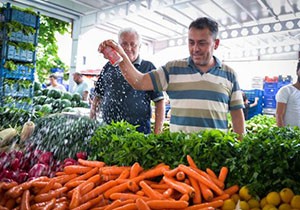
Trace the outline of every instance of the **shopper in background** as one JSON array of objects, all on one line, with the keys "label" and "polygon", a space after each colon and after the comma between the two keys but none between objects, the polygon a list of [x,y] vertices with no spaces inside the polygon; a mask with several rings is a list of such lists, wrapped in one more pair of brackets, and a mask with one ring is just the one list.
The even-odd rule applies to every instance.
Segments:
[{"label": "shopper in background", "polygon": [[57,79],[58,79],[56,75],[55,74],[51,74],[49,77],[49,79],[50,85],[46,88],[49,89],[54,89],[59,90],[63,92],[66,92],[67,91],[64,85],[58,83]]},{"label": "shopper in background", "polygon": [[130,61],[123,49],[112,40],[106,40],[99,45],[98,51],[100,52],[107,46],[111,46],[123,57],[123,61],[119,64],[123,74],[126,79],[135,89],[142,90],[166,91],[169,97],[172,109],[171,113],[170,128],[171,132],[181,131],[186,132],[193,132],[205,129],[219,129],[223,131],[228,131],[228,125],[227,114],[229,109],[232,119],[233,131],[239,134],[240,140],[245,130],[244,126],[243,105],[242,91],[241,91],[236,77],[236,73],[229,67],[221,63],[221,61],[212,54],[218,48],[220,40],[217,38],[218,32],[218,24],[213,20],[205,17],[201,17],[192,22],[189,27],[188,36],[188,42],[190,57],[180,60],[170,61],[165,65],[155,70],[148,73],[142,73],[136,70]]},{"label": "shopper in background", "polygon": [[287,85],[279,89],[279,90],[276,95],[277,106],[276,107],[276,119],[277,125],[278,127],[289,126],[298,126],[300,129],[300,60],[297,65],[297,67],[296,72],[298,77],[296,83]]},{"label": "shopper in background", "polygon": [[83,101],[88,102],[89,100],[89,94],[90,88],[87,82],[85,80],[84,82],[83,75],[81,73],[77,72],[76,71],[73,75],[73,79],[76,84],[77,84],[75,88],[74,93],[79,93],[81,96]]},{"label": "shopper in background", "polygon": [[257,97],[256,96],[253,103],[250,103],[245,93],[243,91],[242,95],[243,95],[244,106],[243,111],[245,120],[248,120],[248,115],[250,108],[251,108],[258,105],[259,98]]},{"label": "shopper in background", "polygon": [[[151,100],[154,101],[155,107],[155,116],[154,133],[160,133],[162,129],[164,117],[164,97],[162,92],[154,91],[139,91],[132,88],[124,78],[119,68],[120,67],[113,67],[109,61],[103,68],[95,87],[95,97],[92,104],[90,114],[91,118],[96,118],[97,109],[100,107],[104,122],[109,123],[124,120],[134,125],[138,125],[137,130],[146,134],[151,133]],[[155,66],[150,62],[142,59],[139,54],[141,44],[140,37],[136,30],[129,28],[125,28],[119,32],[119,43],[130,62],[140,73],[145,73],[155,68]]]}]

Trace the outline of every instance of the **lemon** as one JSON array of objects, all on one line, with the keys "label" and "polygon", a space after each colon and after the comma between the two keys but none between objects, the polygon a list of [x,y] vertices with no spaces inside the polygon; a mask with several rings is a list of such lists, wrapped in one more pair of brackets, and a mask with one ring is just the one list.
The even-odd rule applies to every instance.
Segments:
[{"label": "lemon", "polygon": [[279,192],[282,202],[287,203],[289,203],[294,195],[294,192],[289,188],[284,188]]},{"label": "lemon", "polygon": [[281,199],[279,193],[274,191],[267,194],[269,195],[266,196],[266,200],[268,204],[271,204],[275,206],[279,205],[281,203]]},{"label": "lemon", "polygon": [[235,209],[236,204],[235,203],[231,198],[227,199],[226,199],[223,204],[222,209],[223,210],[231,210]]},{"label": "lemon", "polygon": [[261,209],[262,208],[267,204],[266,197],[262,198],[264,199],[261,199],[260,204]]},{"label": "lemon", "polygon": [[243,186],[239,191],[239,195],[241,199],[242,200],[246,200],[247,202],[250,198],[251,199],[252,196],[249,194],[249,190],[248,190],[247,186]]},{"label": "lemon", "polygon": [[240,201],[240,196],[236,193],[237,194],[233,194],[230,198],[236,203],[238,202],[239,199]]},{"label": "lemon", "polygon": [[248,203],[246,202],[248,201],[240,201],[240,209],[243,210],[249,210],[250,208]]},{"label": "lemon", "polygon": [[275,208],[275,206],[271,204],[267,204],[261,209],[264,210],[272,210],[270,209]]},{"label": "lemon", "polygon": [[260,204],[258,200],[254,198],[251,198],[248,202],[250,209],[257,208],[261,207],[260,206]]},{"label": "lemon", "polygon": [[291,200],[290,204],[293,209],[300,209],[300,195],[295,195]]},{"label": "lemon", "polygon": [[279,207],[278,209],[281,210],[291,210],[292,209],[290,205],[286,203],[282,203]]}]

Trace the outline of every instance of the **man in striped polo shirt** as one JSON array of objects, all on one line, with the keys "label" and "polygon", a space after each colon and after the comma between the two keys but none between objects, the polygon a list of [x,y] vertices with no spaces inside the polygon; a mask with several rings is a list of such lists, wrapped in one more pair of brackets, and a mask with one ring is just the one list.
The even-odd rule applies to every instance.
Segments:
[{"label": "man in striped polo shirt", "polygon": [[221,63],[221,61],[212,54],[218,48],[220,40],[217,38],[218,34],[218,24],[213,20],[205,17],[201,17],[193,21],[189,27],[188,38],[188,42],[190,57],[180,60],[170,61],[165,65],[157,69],[145,74],[139,72],[134,68],[121,47],[111,40],[106,40],[99,45],[99,52],[108,45],[114,48],[123,57],[123,61],[119,64],[124,76],[131,86],[140,90],[147,90],[166,91],[169,97],[172,109],[170,123],[170,131],[173,132],[181,131],[189,133],[205,129],[218,129],[226,132],[228,128],[227,112],[231,112],[233,131],[237,133],[241,139],[244,132],[243,100],[236,74],[231,68]]}]

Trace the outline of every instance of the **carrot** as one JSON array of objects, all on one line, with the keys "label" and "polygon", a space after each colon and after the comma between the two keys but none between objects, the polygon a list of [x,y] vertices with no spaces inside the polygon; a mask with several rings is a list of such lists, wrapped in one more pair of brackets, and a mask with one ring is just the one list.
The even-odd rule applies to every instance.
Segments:
[{"label": "carrot", "polygon": [[78,207],[80,204],[80,188],[76,188],[75,187],[74,192],[72,195],[71,201],[69,205],[69,208],[72,209]]},{"label": "carrot", "polygon": [[52,198],[43,208],[43,210],[50,210],[54,208],[56,203],[56,199],[54,198]]},{"label": "carrot", "polygon": [[64,167],[64,172],[67,174],[83,174],[88,172],[91,171],[92,167],[83,166],[79,165],[69,165]]},{"label": "carrot", "polygon": [[117,185],[109,189],[105,192],[104,193],[104,197],[106,198],[110,198],[110,195],[114,193],[124,192],[124,191],[128,189],[128,185],[127,182],[124,182],[124,183]]},{"label": "carrot", "polygon": [[105,163],[101,161],[93,160],[86,160],[79,158],[78,161],[79,164],[83,166],[92,167],[96,167],[100,168],[106,165],[105,164]]},{"label": "carrot", "polygon": [[[114,180],[121,176],[122,172],[120,175],[110,174],[104,174],[106,175],[102,174],[101,175],[101,181],[106,182],[112,180]],[[129,172],[128,173],[129,175]]]},{"label": "carrot", "polygon": [[55,176],[59,176],[66,175],[66,173],[62,171],[59,171],[55,173]]},{"label": "carrot", "polygon": [[60,176],[51,178],[57,180],[55,181],[63,185],[64,184],[70,181],[71,180],[75,179],[75,178],[79,176],[76,174],[68,174]]},{"label": "carrot", "polygon": [[[39,192],[41,188],[43,188],[48,184],[50,183],[47,181],[36,181],[38,182],[33,182],[32,185],[32,187],[37,188],[38,188],[38,190]],[[55,182],[52,189],[55,189],[63,187],[61,186],[63,185],[57,182]],[[50,180],[54,180],[53,178]]]},{"label": "carrot", "polygon": [[142,181],[145,181],[148,185],[152,186],[151,185],[159,184],[159,185],[163,183],[163,181],[157,182],[152,180],[146,179]]},{"label": "carrot", "polygon": [[200,182],[199,181],[199,185],[200,187],[201,193],[204,199],[209,202],[210,201],[213,199],[214,195],[212,191],[208,188],[208,186]]},{"label": "carrot", "polygon": [[56,203],[55,206],[55,210],[64,210],[68,209],[68,203],[66,202],[59,202],[61,203]]},{"label": "carrot", "polygon": [[134,200],[133,199],[129,199],[124,201],[122,201],[118,199],[118,200],[113,201],[113,202],[105,207],[104,210],[112,210],[117,208],[118,207],[123,206],[130,203],[134,203]]},{"label": "carrot", "polygon": [[135,192],[139,191],[140,188],[139,187],[136,183],[137,182],[132,181],[128,181],[127,184],[128,189],[133,192]]},{"label": "carrot", "polygon": [[136,162],[131,166],[130,170],[130,174],[129,178],[131,179],[137,176],[138,176],[138,175],[142,170],[143,172],[143,169],[138,162]]},{"label": "carrot", "polygon": [[34,197],[34,201],[37,202],[42,202],[51,200],[52,198],[56,198],[66,192],[68,189],[67,187],[64,187],[54,190],[51,191],[46,193],[40,194],[38,194],[38,195]]},{"label": "carrot", "polygon": [[198,168],[196,164],[190,155],[187,155],[187,160],[190,167],[194,168]]},{"label": "carrot", "polygon": [[56,181],[55,179],[51,179],[47,184],[47,185],[42,188],[39,192],[39,194],[45,193],[48,192],[53,188]]},{"label": "carrot", "polygon": [[103,200],[104,200],[103,196],[101,195],[97,197],[88,201],[73,209],[74,210],[85,210],[89,209],[99,203]]},{"label": "carrot", "polygon": [[[137,183],[138,183],[143,180],[145,180],[145,178],[144,174],[141,173],[141,174],[136,177],[135,177],[131,179],[130,180],[136,182]],[[116,179],[117,183],[120,184],[124,183],[130,181],[128,180],[130,179]]]},{"label": "carrot", "polygon": [[224,166],[222,167],[221,167],[218,179],[224,183],[228,173],[228,168]]},{"label": "carrot", "polygon": [[185,178],[184,183],[188,185],[191,185],[190,180],[187,178]]},{"label": "carrot", "polygon": [[231,186],[224,190],[224,193],[231,195],[230,196],[238,192],[239,190],[239,186],[238,185],[235,185]]},{"label": "carrot", "polygon": [[151,200],[146,202],[148,206],[152,209],[162,209],[166,208],[179,209],[183,209],[187,207],[189,203],[187,201],[183,201],[167,200]]},{"label": "carrot", "polygon": [[67,185],[70,181],[71,182],[79,180],[84,180],[88,179],[97,173],[98,173],[98,168],[91,168],[91,170],[87,171],[88,172],[81,174],[83,175],[78,176],[66,183]]},{"label": "carrot", "polygon": [[164,174],[164,171],[169,170],[169,166],[165,165],[160,165],[159,167],[155,167],[146,171],[140,175],[143,175],[145,179],[150,179],[155,177],[160,176]]},{"label": "carrot", "polygon": [[146,195],[152,199],[163,199],[163,198],[162,194],[158,193],[158,192],[153,190],[146,182],[142,181],[139,184],[144,192],[145,192],[145,196]]},{"label": "carrot", "polygon": [[16,198],[21,196],[25,190],[27,190],[31,187],[32,181],[28,181],[13,187],[9,189],[6,193],[6,194],[12,198]]},{"label": "carrot", "polygon": [[74,180],[76,181],[71,181],[65,184],[64,186],[70,189],[76,187],[85,182],[85,180]]},{"label": "carrot", "polygon": [[147,203],[142,199],[138,198],[136,201],[136,203],[138,210],[151,210]]},{"label": "carrot", "polygon": [[231,197],[230,196],[230,195],[225,193],[225,194],[218,196],[213,198],[212,201],[221,200],[225,200]]},{"label": "carrot", "polygon": [[5,207],[9,209],[11,209],[15,206],[16,202],[16,200],[11,198],[12,199],[8,199],[5,204]]},{"label": "carrot", "polygon": [[103,167],[101,170],[101,174],[117,175],[120,175],[125,169],[127,170],[129,169],[130,171],[130,167],[124,166],[106,166],[108,167]]},{"label": "carrot", "polygon": [[163,193],[163,197],[166,198],[170,198],[174,191],[174,189],[173,188],[170,188],[166,189]]},{"label": "carrot", "polygon": [[169,188],[169,185],[167,184],[158,184],[154,183],[150,184],[152,183],[149,184],[147,181],[147,180],[144,181],[154,189],[164,189],[165,190]]},{"label": "carrot", "polygon": [[204,184],[214,191],[219,195],[222,195],[224,193],[215,183],[210,180],[207,179],[199,174],[193,169],[190,167],[186,166],[182,164],[179,165],[180,170],[184,171],[187,175],[192,177],[194,178],[203,184]]},{"label": "carrot", "polygon": [[211,177],[218,178],[214,171],[209,168],[206,168],[207,175],[208,173]]},{"label": "carrot", "polygon": [[127,179],[130,175],[130,170],[125,169],[118,177],[118,179]]},{"label": "carrot", "polygon": [[22,195],[21,204],[20,210],[30,210],[29,197],[30,199],[30,192],[28,189],[24,191]]},{"label": "carrot", "polygon": [[194,177],[189,177],[189,178],[191,185],[195,190],[195,194],[193,198],[193,204],[197,204],[202,202],[201,192],[199,184],[196,179],[192,178]]},{"label": "carrot", "polygon": [[137,210],[138,209],[135,203],[128,203],[130,204],[126,204],[126,205],[115,208],[114,210]]},{"label": "carrot", "polygon": [[193,197],[195,192],[194,188],[193,187],[182,182],[179,182],[171,178],[169,178],[165,176],[164,175],[163,179],[168,185],[178,191],[183,194],[189,194],[190,197]]},{"label": "carrot", "polygon": [[179,200],[182,201],[187,201],[188,202],[190,198],[188,194],[183,194],[180,198]]},{"label": "carrot", "polygon": [[135,194],[129,193],[113,193],[110,195],[110,199],[115,200],[119,199],[124,200],[131,199],[135,200],[139,198],[140,198],[146,201],[151,200],[149,197],[147,197]]},{"label": "carrot", "polygon": [[222,206],[224,202],[223,200],[216,200],[218,201],[213,201],[199,204],[193,205],[186,208],[185,210],[197,210],[209,207],[218,208]]},{"label": "carrot", "polygon": [[180,171],[176,173],[176,179],[179,181],[181,181],[185,180],[185,176],[186,177],[184,172]]},{"label": "carrot", "polygon": [[171,170],[168,170],[164,171],[164,176],[172,177],[176,176],[177,172],[178,174],[179,168],[177,167]]},{"label": "carrot", "polygon": [[0,189],[8,190],[12,188],[13,187],[17,186],[19,184],[15,181],[11,181],[13,182],[1,182],[0,185]]},{"label": "carrot", "polygon": [[89,192],[93,189],[95,185],[94,182],[88,182],[80,188],[80,194],[83,195],[84,195]]},{"label": "carrot", "polygon": [[84,203],[100,195],[109,189],[112,188],[117,185],[117,182],[114,180],[110,180],[112,181],[109,181],[103,184],[96,187],[92,190],[86,194],[81,198],[81,201]]},{"label": "carrot", "polygon": [[193,168],[195,171],[207,179],[213,181],[220,189],[224,189],[225,184],[219,180],[219,179],[209,175],[209,174],[203,171],[198,168]]},{"label": "carrot", "polygon": [[140,190],[136,192],[136,195],[144,196],[145,195],[144,191]]}]

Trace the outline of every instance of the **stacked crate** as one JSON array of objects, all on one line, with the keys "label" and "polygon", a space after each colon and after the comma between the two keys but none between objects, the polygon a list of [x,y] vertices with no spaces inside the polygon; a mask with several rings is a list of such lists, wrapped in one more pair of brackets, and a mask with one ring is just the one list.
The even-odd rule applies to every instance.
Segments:
[{"label": "stacked crate", "polygon": [[264,84],[264,108],[267,109],[276,109],[276,99],[275,97],[279,89],[284,86],[292,83],[292,77],[290,76],[284,77],[281,75],[280,75],[277,77],[272,78],[266,77],[268,79],[265,79]]},{"label": "stacked crate", "polygon": [[0,106],[11,106],[26,109],[30,109],[33,96],[33,88],[35,71],[36,53],[36,48],[38,41],[39,19],[39,14],[32,12],[27,12],[14,7],[12,7],[8,2],[7,5],[1,8],[0,21],[0,60],[1,58],[0,66]]},{"label": "stacked crate", "polygon": [[246,120],[250,119],[256,115],[264,113],[263,112],[263,99],[264,91],[259,89],[253,89],[251,90],[243,90],[243,91],[246,95],[248,99],[250,104],[253,104],[255,100],[256,96],[259,99],[257,105],[253,107],[250,108],[248,114],[248,119]]}]

